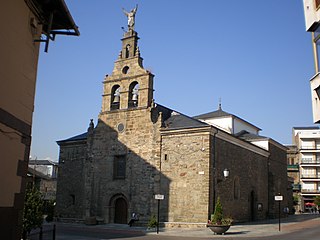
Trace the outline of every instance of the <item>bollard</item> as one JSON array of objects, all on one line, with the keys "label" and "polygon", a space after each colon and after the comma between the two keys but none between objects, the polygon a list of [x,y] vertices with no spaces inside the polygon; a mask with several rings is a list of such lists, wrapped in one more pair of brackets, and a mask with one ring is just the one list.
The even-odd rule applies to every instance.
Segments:
[{"label": "bollard", "polygon": [[54,223],[53,228],[53,234],[52,239],[55,240],[56,234],[56,226]]},{"label": "bollard", "polygon": [[43,233],[42,229],[43,231],[42,227],[43,226],[40,227],[39,240],[42,240],[43,236],[42,237]]}]

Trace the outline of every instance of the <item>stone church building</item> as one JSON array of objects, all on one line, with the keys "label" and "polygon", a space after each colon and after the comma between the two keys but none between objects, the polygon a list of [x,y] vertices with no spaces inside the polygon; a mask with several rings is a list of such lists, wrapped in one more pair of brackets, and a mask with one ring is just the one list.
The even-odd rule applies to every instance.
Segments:
[{"label": "stone church building", "polygon": [[[132,212],[140,214],[140,224],[148,222],[152,215],[157,215],[158,200],[154,199],[156,194],[164,195],[164,199],[160,201],[160,222],[169,225],[197,225],[206,224],[211,213],[213,213],[215,201],[219,197],[224,208],[224,213],[237,221],[249,221],[278,216],[278,203],[274,201],[274,195],[283,195],[282,208],[288,205],[286,162],[286,148],[274,140],[259,135],[260,129],[246,121],[222,110],[221,107],[216,111],[194,117],[190,117],[155,102],[153,96],[154,90],[153,86],[154,74],[143,68],[143,62],[138,45],[138,35],[131,26],[123,35],[121,50],[111,75],[105,77],[103,83],[102,108],[96,125],[91,121],[85,133],[57,142],[60,148],[60,165],[57,190],[57,215],[62,219],[80,221],[95,217],[107,223],[127,223]],[[230,175],[225,179],[223,172],[226,168]]]}]

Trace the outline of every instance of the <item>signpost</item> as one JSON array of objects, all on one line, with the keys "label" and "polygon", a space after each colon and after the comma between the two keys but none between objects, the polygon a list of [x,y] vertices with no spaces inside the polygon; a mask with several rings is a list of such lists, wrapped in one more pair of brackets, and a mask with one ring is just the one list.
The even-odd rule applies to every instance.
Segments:
[{"label": "signpost", "polygon": [[279,231],[281,231],[281,219],[280,221],[281,217],[280,218],[281,214],[281,209],[280,204],[283,199],[283,196],[279,194],[275,196],[275,201],[278,201],[279,205]]},{"label": "signpost", "polygon": [[160,214],[159,212],[160,210],[160,200],[164,200],[164,195],[158,194],[156,194],[155,197],[156,200],[158,200],[158,209],[157,224],[157,234],[159,234],[159,224],[160,216],[159,218]]}]

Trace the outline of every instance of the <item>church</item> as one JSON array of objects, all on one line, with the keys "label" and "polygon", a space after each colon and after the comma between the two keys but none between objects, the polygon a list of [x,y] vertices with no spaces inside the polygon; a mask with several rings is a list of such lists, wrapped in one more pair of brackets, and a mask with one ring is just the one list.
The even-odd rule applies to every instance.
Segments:
[{"label": "church", "polygon": [[140,218],[139,224],[146,224],[153,215],[157,216],[159,202],[160,223],[166,226],[204,226],[213,212],[215,203],[219,197],[223,206],[224,214],[231,217],[236,221],[249,221],[277,217],[279,210],[275,195],[282,195],[281,209],[287,206],[290,200],[286,168],[286,147],[270,138],[259,135],[260,128],[232,114],[223,111],[221,106],[215,111],[191,117],[156,102],[153,96],[154,90],[153,86],[154,74],[144,68],[138,42],[138,34],[134,29],[135,9],[126,14],[128,18],[128,29],[121,40],[122,47],[111,74],[106,76],[103,83],[102,107],[95,127],[92,119],[84,133],[57,142],[59,146],[59,173],[57,187],[57,197],[56,214],[60,219],[83,222],[93,218],[106,223],[114,223],[127,224],[133,212],[139,214]]}]

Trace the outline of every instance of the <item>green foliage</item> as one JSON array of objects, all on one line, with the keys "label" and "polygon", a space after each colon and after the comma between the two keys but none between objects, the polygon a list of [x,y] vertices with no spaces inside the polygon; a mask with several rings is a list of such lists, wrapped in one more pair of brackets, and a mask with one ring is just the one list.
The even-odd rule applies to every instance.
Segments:
[{"label": "green foliage", "polygon": [[233,221],[234,220],[230,217],[224,217],[223,212],[222,203],[221,205],[220,198],[218,197],[215,207],[214,214],[211,214],[211,221],[209,221],[209,224],[222,225],[231,225]]},{"label": "green foliage", "polygon": [[319,208],[320,206],[320,196],[316,196],[314,200],[314,202]]},{"label": "green foliage", "polygon": [[25,199],[25,203],[23,217],[23,230],[24,234],[29,232],[34,228],[40,227],[42,225],[43,219],[43,205],[44,201],[41,194],[39,190],[34,187],[28,187],[26,191]]},{"label": "green foliage", "polygon": [[222,205],[220,201],[220,198],[218,197],[215,207],[214,214],[211,215],[211,222],[217,224],[221,224],[222,222],[223,216],[223,212]]},{"label": "green foliage", "polygon": [[157,225],[158,223],[156,218],[155,215],[152,215],[152,216],[149,221],[148,224],[148,228],[153,228],[157,227]]}]

